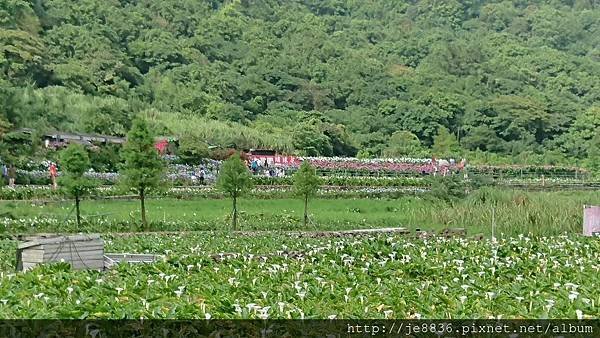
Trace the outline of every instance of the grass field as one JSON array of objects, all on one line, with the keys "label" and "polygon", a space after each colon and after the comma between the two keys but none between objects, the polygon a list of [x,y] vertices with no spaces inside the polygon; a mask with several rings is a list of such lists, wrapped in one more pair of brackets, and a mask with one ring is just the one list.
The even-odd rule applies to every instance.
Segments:
[{"label": "grass field", "polygon": [[[483,233],[491,234],[492,222],[496,227],[496,232],[511,235],[530,233],[545,235],[568,233],[580,233],[582,225],[582,205],[587,204],[600,204],[600,192],[539,192],[531,193],[482,189],[455,203],[447,203],[439,200],[417,197],[406,197],[398,199],[314,199],[309,206],[312,223],[309,229],[328,230],[387,227],[405,227],[409,229],[438,230],[445,228],[466,228],[469,234]],[[148,216],[153,223],[152,230],[227,230],[231,205],[230,200],[208,199],[184,200],[160,199],[148,201]],[[301,230],[302,202],[294,199],[251,200],[245,198],[239,202],[242,230]],[[102,224],[121,222],[133,224],[134,228],[122,228],[123,232],[134,229],[139,217],[137,201],[87,201],[81,206],[88,222],[84,231],[115,231],[115,228],[103,228]],[[63,220],[74,217],[71,203],[59,203],[33,206],[30,202],[1,202],[0,215],[9,216],[15,219],[26,219],[30,218]],[[64,231],[68,229],[37,229],[37,231]],[[5,232],[11,232],[11,227],[6,227]],[[69,231],[78,230],[71,227]]]}]

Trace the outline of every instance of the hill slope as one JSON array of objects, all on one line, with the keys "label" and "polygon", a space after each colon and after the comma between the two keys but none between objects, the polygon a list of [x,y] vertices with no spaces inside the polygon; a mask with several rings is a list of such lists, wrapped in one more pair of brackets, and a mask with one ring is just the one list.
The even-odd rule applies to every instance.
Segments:
[{"label": "hill slope", "polygon": [[[510,155],[534,153],[559,154],[572,158],[585,158],[598,152],[600,124],[600,6],[596,0],[485,1],[481,0],[364,1],[360,0],[265,0],[261,1],[133,0],[3,0],[0,6],[0,128],[29,127],[115,134],[124,134],[133,115],[142,112],[151,117],[160,133],[193,134],[225,146],[249,147],[259,145],[319,155],[380,155],[424,154],[435,143],[433,151],[441,155],[478,149],[488,152]],[[239,132],[230,138],[217,134],[228,128]],[[181,121],[188,118],[198,124],[191,128]]]}]

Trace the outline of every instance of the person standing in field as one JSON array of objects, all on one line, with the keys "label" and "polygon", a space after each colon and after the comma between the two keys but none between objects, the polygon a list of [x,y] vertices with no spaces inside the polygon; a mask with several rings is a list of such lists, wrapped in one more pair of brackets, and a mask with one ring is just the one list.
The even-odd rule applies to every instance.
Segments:
[{"label": "person standing in field", "polygon": [[468,177],[466,169],[466,165],[467,163],[465,158],[464,158],[460,161],[459,168],[459,169],[463,171],[464,175],[464,179],[467,179]]},{"label": "person standing in field", "polygon": [[441,173],[443,177],[447,176],[449,168],[449,164],[448,160],[442,159],[440,160],[438,160],[437,164],[441,171]]},{"label": "person standing in field", "polygon": [[256,174],[258,169],[258,163],[256,159],[252,161],[251,166],[251,167],[253,174]]},{"label": "person standing in field", "polygon": [[201,186],[202,185],[204,185],[205,181],[205,169],[202,167],[199,173],[199,178]]},{"label": "person standing in field", "polygon": [[9,186],[10,188],[14,188],[15,187],[16,171],[16,167],[15,169],[14,165],[10,165],[9,169],[8,167],[8,172]]},{"label": "person standing in field", "polygon": [[2,164],[2,178],[4,182],[7,182],[8,180],[8,169],[6,165],[4,164]]},{"label": "person standing in field", "polygon": [[50,177],[52,182],[52,188],[56,190],[57,188],[57,168],[55,164],[56,163],[51,163],[51,164],[49,168]]}]

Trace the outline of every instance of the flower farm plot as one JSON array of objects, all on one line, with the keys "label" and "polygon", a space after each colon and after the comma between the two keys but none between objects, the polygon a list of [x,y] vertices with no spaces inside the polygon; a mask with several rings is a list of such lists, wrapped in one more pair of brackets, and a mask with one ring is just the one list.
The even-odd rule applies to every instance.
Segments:
[{"label": "flower farm plot", "polygon": [[[16,273],[10,268],[16,243],[8,240],[0,241],[0,318],[387,318],[555,318],[600,317],[600,242],[597,238],[574,236],[505,238],[496,242],[438,238],[419,240],[398,236],[365,236],[358,238],[293,238],[283,235],[246,236],[238,237],[215,233],[214,236],[198,235],[140,235],[132,237],[107,236],[106,251],[165,254],[165,260],[151,264],[133,265],[122,264],[107,272],[75,271],[64,265],[39,266],[25,273]],[[220,252],[224,259],[214,259]]]}]

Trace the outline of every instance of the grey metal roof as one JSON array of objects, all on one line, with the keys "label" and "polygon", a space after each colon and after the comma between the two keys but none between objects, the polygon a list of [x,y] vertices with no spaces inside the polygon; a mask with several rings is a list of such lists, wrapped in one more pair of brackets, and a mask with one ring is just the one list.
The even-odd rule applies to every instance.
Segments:
[{"label": "grey metal roof", "polygon": [[45,137],[58,138],[68,139],[81,140],[81,139],[89,141],[111,141],[124,142],[126,138],[113,136],[103,135],[88,134],[74,133],[70,133],[54,132],[52,133],[48,133],[44,134]]}]

